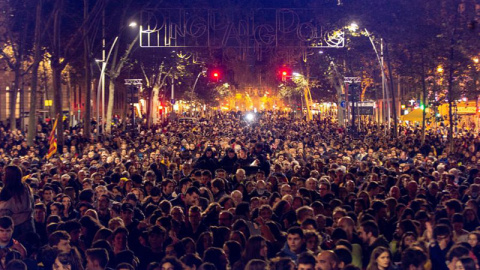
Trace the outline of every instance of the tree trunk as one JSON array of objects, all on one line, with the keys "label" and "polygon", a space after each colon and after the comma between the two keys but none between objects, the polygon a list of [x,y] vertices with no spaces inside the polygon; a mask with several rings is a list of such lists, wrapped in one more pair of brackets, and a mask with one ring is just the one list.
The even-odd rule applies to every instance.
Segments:
[{"label": "tree trunk", "polygon": [[30,102],[30,109],[28,127],[27,144],[31,147],[34,143],[34,139],[36,135],[37,127],[37,119],[36,112],[37,98],[38,76],[38,72],[39,64],[41,60],[41,41],[40,34],[42,29],[40,25],[41,21],[41,13],[43,4],[43,0],[38,0],[37,4],[36,15],[35,30],[34,57],[34,61],[32,67],[31,89]]},{"label": "tree trunk", "polygon": [[[138,39],[139,35],[137,35],[132,41],[129,45],[121,58],[117,61],[119,46],[115,47],[115,49],[112,63],[109,73],[108,71],[109,77],[109,95],[108,106],[106,118],[107,122],[106,123],[107,128],[106,129],[106,133],[109,134],[111,133],[111,124],[114,102],[114,96],[115,88],[114,84],[116,80],[119,76],[130,54]],[[113,48],[111,48],[108,54],[106,61],[108,61],[111,52]],[[112,46],[115,46],[116,39]]]},{"label": "tree trunk", "polygon": [[111,132],[111,127],[113,110],[114,104],[115,86],[114,82],[116,78],[111,78],[109,79],[108,90],[109,95],[108,102],[106,120],[106,126],[105,130],[106,134],[110,134]]},{"label": "tree trunk", "polygon": [[158,106],[159,106],[158,102],[159,98],[159,93],[160,89],[159,86],[154,86],[152,90],[152,108],[157,108],[157,109],[152,109],[151,112],[152,122],[154,125],[158,124]]},{"label": "tree trunk", "polygon": [[16,108],[17,102],[18,88],[20,80],[20,69],[19,67],[15,67],[14,74],[15,72],[14,82],[12,88],[10,92],[10,128],[12,131],[16,130]]}]

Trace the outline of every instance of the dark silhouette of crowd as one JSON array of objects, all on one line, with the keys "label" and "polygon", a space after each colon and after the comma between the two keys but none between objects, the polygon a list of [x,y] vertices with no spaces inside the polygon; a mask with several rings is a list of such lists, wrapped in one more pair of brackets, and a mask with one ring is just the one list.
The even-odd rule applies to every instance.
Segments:
[{"label": "dark silhouette of crowd", "polygon": [[217,113],[191,121],[174,121],[148,128],[142,125],[135,130],[121,126],[113,127],[112,134],[86,139],[82,126],[66,127],[64,146],[47,161],[48,137],[53,123],[40,122],[34,144],[28,147],[24,133],[0,127],[0,171],[2,182],[0,193],[0,269],[70,269],[166,270],[189,269],[219,270],[232,269],[370,270],[421,269],[431,270],[478,269],[480,254],[480,174],[480,137],[473,131],[462,130],[455,137],[451,149],[443,128],[427,130],[424,137],[419,127],[400,127],[396,139],[386,125],[363,121],[355,135],[321,114],[308,122],[289,114],[274,112],[257,113],[255,120],[246,120],[241,112]]}]

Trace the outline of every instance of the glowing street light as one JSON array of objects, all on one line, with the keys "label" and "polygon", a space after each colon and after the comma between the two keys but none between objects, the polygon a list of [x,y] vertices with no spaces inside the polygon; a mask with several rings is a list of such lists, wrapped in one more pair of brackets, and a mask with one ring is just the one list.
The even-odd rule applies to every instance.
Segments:
[{"label": "glowing street light", "polygon": [[247,113],[245,117],[246,120],[250,122],[253,122],[255,118],[255,114],[251,112],[249,113]]},{"label": "glowing street light", "polygon": [[130,27],[134,28],[138,26],[137,22],[133,21],[129,24],[129,28]]},{"label": "glowing street light", "polygon": [[439,73],[443,73],[444,71],[443,67],[440,65],[437,67],[437,72]]},{"label": "glowing street light", "polygon": [[478,57],[474,57],[473,59],[474,63],[478,64],[480,60],[479,59]]},{"label": "glowing street light", "polygon": [[355,32],[359,29],[359,25],[357,23],[353,22],[347,27],[349,31],[354,32]]}]

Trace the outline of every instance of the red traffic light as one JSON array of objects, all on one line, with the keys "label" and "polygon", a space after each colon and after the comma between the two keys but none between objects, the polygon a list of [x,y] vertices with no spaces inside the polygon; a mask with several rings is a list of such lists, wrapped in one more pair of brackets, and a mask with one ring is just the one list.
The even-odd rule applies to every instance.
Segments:
[{"label": "red traffic light", "polygon": [[287,81],[287,79],[291,78],[291,71],[288,67],[284,66],[280,67],[277,74],[278,74],[280,80],[283,81]]},{"label": "red traffic light", "polygon": [[208,71],[208,76],[211,81],[217,82],[221,80],[222,78],[222,74],[221,70],[217,68],[213,68]]}]

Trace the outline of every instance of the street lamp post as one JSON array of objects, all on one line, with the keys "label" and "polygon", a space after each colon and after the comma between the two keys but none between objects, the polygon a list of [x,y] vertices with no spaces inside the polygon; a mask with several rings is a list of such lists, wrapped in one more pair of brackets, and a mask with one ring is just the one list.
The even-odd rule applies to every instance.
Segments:
[{"label": "street lamp post", "polygon": [[97,126],[98,124],[97,131],[97,138],[100,134],[100,93],[102,93],[102,123],[104,120],[104,107],[105,83],[105,75],[106,65],[110,57],[114,47],[119,37],[117,36],[114,40],[113,44],[112,45],[106,58],[105,60],[105,49],[102,50],[102,54],[103,56],[102,60],[97,61],[102,62],[102,66],[100,75],[99,84],[97,90]]},{"label": "street lamp post", "polygon": [[[102,60],[95,60],[102,63],[100,76],[99,80],[99,84],[97,88],[97,126],[98,124],[97,133],[97,138],[100,134],[101,131],[100,126],[101,125],[103,129],[103,122],[106,121],[105,116],[105,79],[106,67],[112,52],[119,38],[119,35],[116,36],[109,50],[107,57],[105,57],[106,53],[106,49],[105,26],[105,16],[103,16],[102,27]],[[102,125],[100,122],[100,94],[101,92],[102,115]],[[128,26],[133,28],[137,26],[137,22],[131,22]]]},{"label": "street lamp post", "polygon": [[202,69],[201,73],[200,71],[199,74],[197,76],[192,88],[191,94],[191,98],[193,101],[193,94],[195,90],[195,88],[201,75],[204,75],[207,71],[206,69]]},{"label": "street lamp post", "polygon": [[[201,75],[204,75],[207,71],[207,69],[203,68],[201,72],[199,72],[193,85],[191,92],[190,98],[190,102],[193,103],[194,92],[199,79]],[[191,108],[193,104],[190,104],[190,106]],[[192,115],[194,114],[193,112]]]},{"label": "street lamp post", "polygon": [[[382,97],[383,101],[382,104],[382,108],[386,108],[385,107],[385,100],[387,103],[387,112],[388,124],[389,130],[391,125],[390,108],[389,94],[386,90],[386,80],[384,64],[384,56],[383,47],[384,49],[383,39],[380,40],[380,55],[379,53],[373,39],[371,35],[368,31],[369,30],[365,29],[365,32],[371,43],[377,57],[377,61],[378,61],[380,66],[382,77]],[[383,113],[383,109],[382,110],[382,115]]]}]

